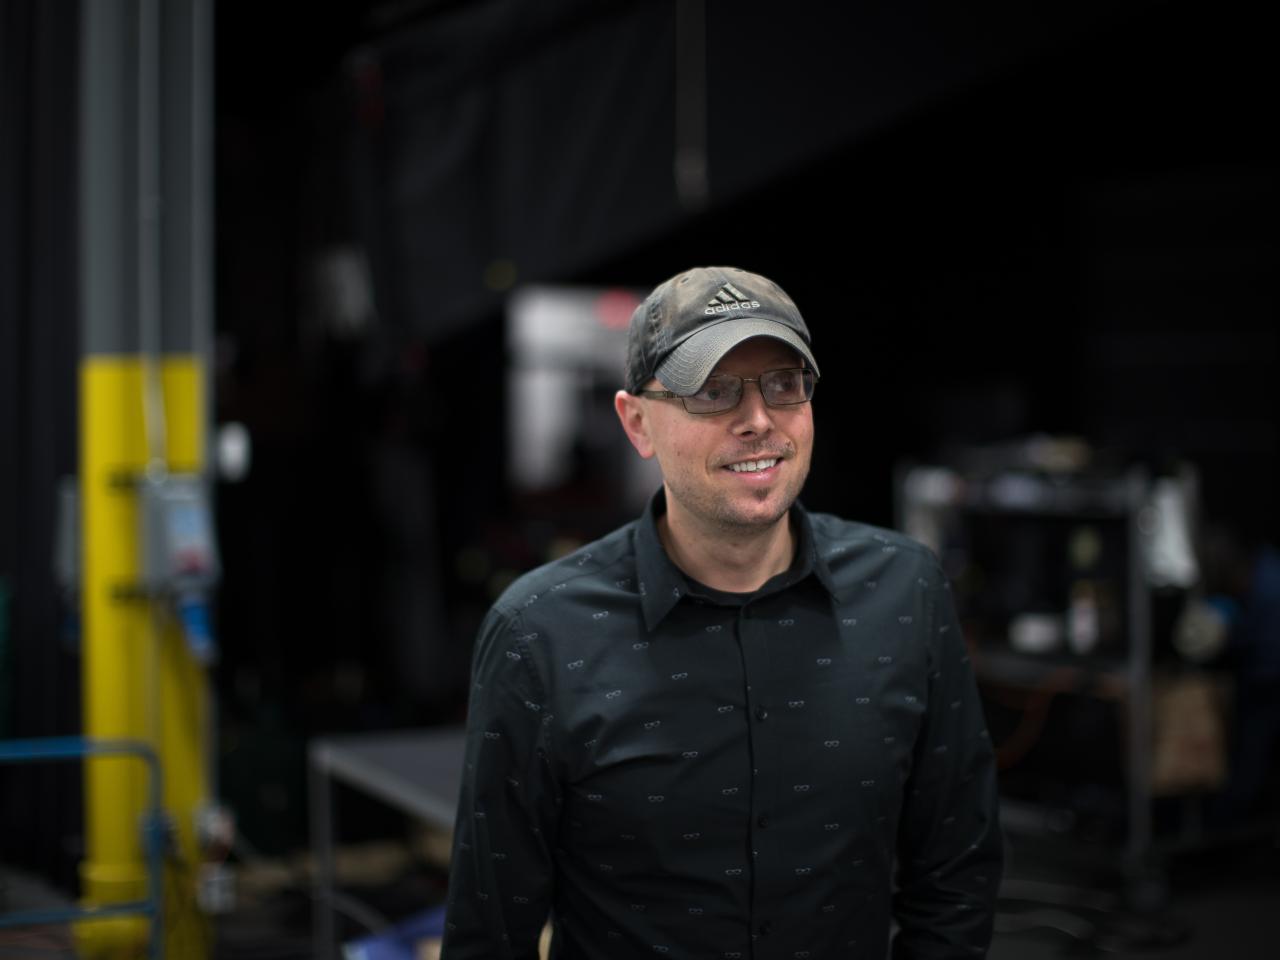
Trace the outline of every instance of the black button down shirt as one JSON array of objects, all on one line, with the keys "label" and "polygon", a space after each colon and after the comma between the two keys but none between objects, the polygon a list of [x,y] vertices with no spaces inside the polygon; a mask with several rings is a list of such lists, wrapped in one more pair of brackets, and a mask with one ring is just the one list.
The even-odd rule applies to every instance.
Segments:
[{"label": "black button down shirt", "polygon": [[994,764],[985,722],[945,577],[930,551],[899,533],[792,508],[798,553],[792,567],[749,595],[722,594],[692,582],[666,558],[654,521],[665,505],[660,492],[639,520],[518,580],[490,610],[475,647],[464,778],[456,827],[444,945],[444,960],[535,958],[539,933],[549,913],[554,921],[553,958],[607,960],[661,956],[670,960],[792,960],[886,956],[893,922],[895,958],[975,957],[986,954],[1001,863]]}]

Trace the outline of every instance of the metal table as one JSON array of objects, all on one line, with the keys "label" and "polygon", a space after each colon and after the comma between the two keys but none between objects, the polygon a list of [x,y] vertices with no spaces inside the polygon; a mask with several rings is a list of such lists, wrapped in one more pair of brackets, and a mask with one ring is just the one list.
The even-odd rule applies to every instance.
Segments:
[{"label": "metal table", "polygon": [[332,791],[333,781],[339,780],[435,827],[452,829],[461,782],[465,736],[461,726],[316,738],[309,745],[309,799],[311,842],[316,861],[313,915],[314,956],[326,960],[338,957],[333,909],[335,824]]}]

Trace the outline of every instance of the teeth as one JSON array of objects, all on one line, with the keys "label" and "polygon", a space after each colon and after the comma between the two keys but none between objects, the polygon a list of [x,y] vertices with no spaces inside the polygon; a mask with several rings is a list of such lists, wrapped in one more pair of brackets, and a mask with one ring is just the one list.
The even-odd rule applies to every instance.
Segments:
[{"label": "teeth", "polygon": [[772,459],[756,460],[730,464],[729,468],[735,472],[755,472],[772,467],[778,462],[777,457]]}]

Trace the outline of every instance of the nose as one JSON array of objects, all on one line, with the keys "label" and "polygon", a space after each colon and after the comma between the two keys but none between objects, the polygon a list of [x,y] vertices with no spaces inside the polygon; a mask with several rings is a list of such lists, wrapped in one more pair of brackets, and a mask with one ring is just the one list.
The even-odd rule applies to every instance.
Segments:
[{"label": "nose", "polygon": [[758,382],[748,378],[743,385],[743,395],[733,413],[733,431],[736,435],[745,436],[764,434],[773,428],[770,409],[765,402]]}]

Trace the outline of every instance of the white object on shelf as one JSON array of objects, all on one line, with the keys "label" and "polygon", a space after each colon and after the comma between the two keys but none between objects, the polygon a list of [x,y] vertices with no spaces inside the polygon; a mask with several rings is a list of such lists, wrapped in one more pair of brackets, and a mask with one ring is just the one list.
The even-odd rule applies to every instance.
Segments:
[{"label": "white object on shelf", "polygon": [[1022,653],[1041,654],[1053,652],[1061,647],[1063,639],[1063,627],[1062,618],[1056,615],[1039,613],[1025,613],[1012,618],[1009,627],[1009,641],[1012,648]]}]

